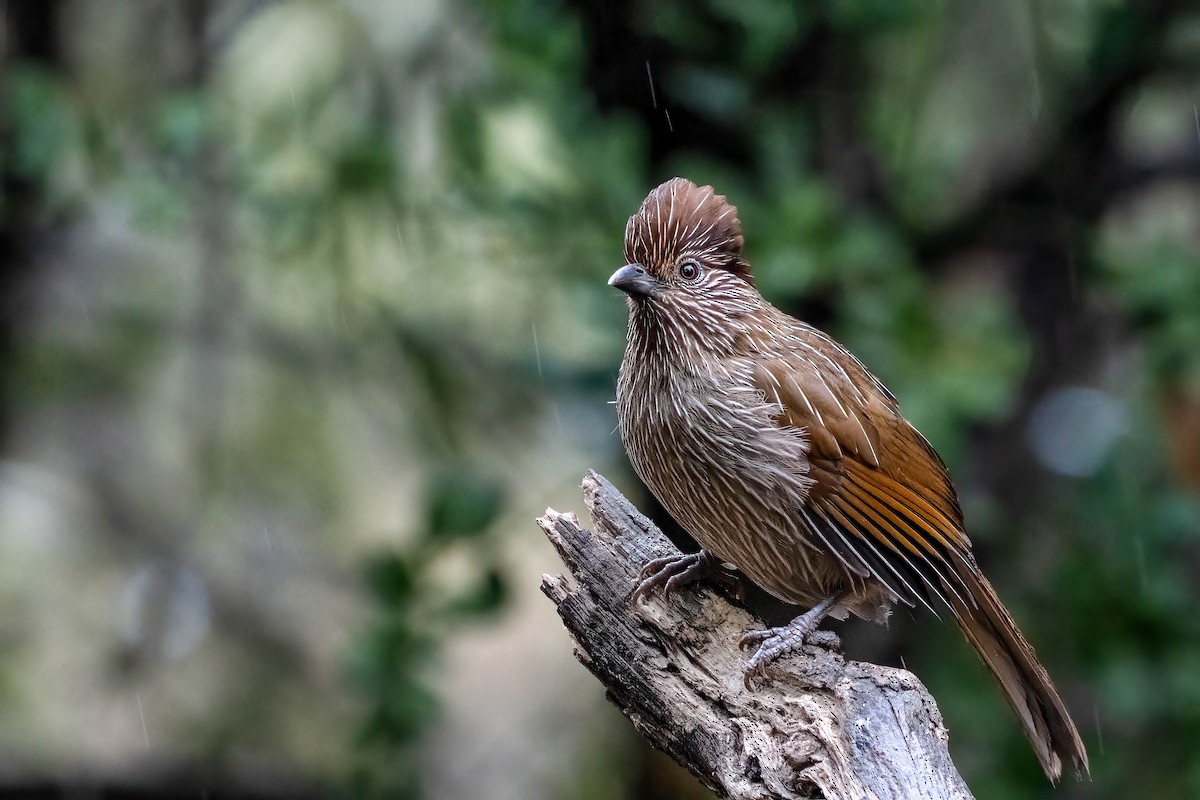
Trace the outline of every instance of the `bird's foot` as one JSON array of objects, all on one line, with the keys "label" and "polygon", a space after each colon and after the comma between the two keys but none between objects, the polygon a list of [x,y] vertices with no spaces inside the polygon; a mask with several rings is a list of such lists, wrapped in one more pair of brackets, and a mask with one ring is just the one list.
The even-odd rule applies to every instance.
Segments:
[{"label": "bird's foot", "polygon": [[738,645],[744,649],[753,645],[758,645],[758,649],[746,664],[743,681],[747,691],[754,691],[753,682],[755,678],[766,680],[766,667],[776,660],[793,652],[803,646],[807,637],[817,629],[821,622],[838,601],[839,597],[831,597],[818,604],[785,626],[751,631],[744,635]]},{"label": "bird's foot", "polygon": [[630,595],[630,602],[636,602],[648,596],[660,587],[665,597],[676,589],[698,580],[709,577],[726,578],[728,577],[704,550],[697,553],[666,557],[653,560],[645,565],[639,574],[637,584]]}]

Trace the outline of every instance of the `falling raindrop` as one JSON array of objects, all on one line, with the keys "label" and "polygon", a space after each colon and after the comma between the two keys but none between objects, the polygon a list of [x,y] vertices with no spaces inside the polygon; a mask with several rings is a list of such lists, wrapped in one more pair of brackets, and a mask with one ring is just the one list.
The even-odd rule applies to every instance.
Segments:
[{"label": "falling raindrop", "polygon": [[142,700],[140,692],[136,692],[136,697],[140,719],[143,731],[144,739],[146,747],[149,748],[150,744],[148,734],[148,729],[146,724]]},{"label": "falling raindrop", "polygon": [[274,559],[272,537],[269,528],[264,525],[262,529],[263,535],[266,543],[268,558],[272,560]]},{"label": "falling raindrop", "polygon": [[540,351],[536,327],[536,322],[531,322],[532,333],[537,369],[539,378],[543,377],[542,363],[540,356]]}]

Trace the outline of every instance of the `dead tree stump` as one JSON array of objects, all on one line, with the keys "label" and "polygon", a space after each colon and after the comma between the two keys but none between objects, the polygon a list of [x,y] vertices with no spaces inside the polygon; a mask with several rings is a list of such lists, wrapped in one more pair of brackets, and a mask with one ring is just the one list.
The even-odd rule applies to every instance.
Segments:
[{"label": "dead tree stump", "polygon": [[576,644],[575,654],[607,688],[608,697],[649,741],[673,757],[717,793],[740,800],[773,800],[801,798],[896,800],[968,798],[972,797],[949,757],[946,730],[933,699],[915,676],[905,670],[845,660],[836,635],[820,631],[803,650],[769,667],[770,682],[749,693],[742,684],[743,667],[748,656],[736,646],[743,633],[763,624],[702,583],[684,588],[665,600],[659,594],[635,607],[627,601],[636,575],[647,561],[677,552],[673,545],[604,478],[589,471],[582,486],[595,530],[581,528],[575,516],[548,510],[538,522],[570,571],[570,576],[543,576],[542,591],[553,601]]}]

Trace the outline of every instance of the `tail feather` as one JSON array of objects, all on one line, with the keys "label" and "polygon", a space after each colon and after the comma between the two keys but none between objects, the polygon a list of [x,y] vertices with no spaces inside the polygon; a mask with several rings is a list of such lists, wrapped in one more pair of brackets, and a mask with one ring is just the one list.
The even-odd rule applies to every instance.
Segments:
[{"label": "tail feather", "polygon": [[970,591],[974,607],[963,605],[956,597],[953,601],[953,611],[961,629],[1000,685],[1007,701],[1019,719],[1047,777],[1054,783],[1061,777],[1063,760],[1069,760],[1081,777],[1090,775],[1087,753],[1078,732],[1048,674],[987,579],[972,565],[964,562],[958,565],[957,572]]}]

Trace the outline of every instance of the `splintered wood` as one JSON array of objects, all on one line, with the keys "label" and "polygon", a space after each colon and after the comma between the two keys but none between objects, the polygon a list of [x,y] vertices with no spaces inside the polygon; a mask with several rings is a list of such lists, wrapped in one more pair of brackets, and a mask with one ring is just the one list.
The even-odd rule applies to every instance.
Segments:
[{"label": "splintered wood", "polygon": [[679,551],[604,478],[589,471],[582,486],[594,529],[583,529],[574,515],[547,510],[538,522],[571,574],[543,576],[542,590],[555,604],[576,645],[575,655],[604,685],[610,699],[649,741],[673,757],[717,793],[740,800],[773,800],[803,798],[903,800],[959,800],[972,797],[947,752],[947,733],[935,703],[918,679],[905,670],[845,660],[836,635],[820,630],[801,651],[770,666],[768,683],[749,693],[742,684],[747,654],[736,645],[746,631],[764,625],[701,582],[664,598],[659,594],[635,606],[627,601],[640,568],[649,561]]}]

